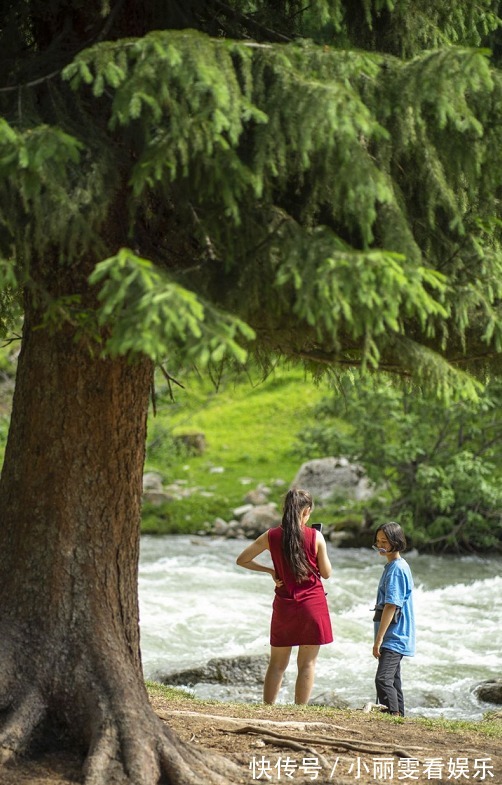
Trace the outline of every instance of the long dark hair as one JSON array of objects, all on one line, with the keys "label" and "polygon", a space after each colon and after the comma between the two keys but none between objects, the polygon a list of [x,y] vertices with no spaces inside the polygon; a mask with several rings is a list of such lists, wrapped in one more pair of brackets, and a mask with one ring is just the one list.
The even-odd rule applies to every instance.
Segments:
[{"label": "long dark hair", "polygon": [[305,553],[303,532],[301,526],[301,515],[305,508],[313,509],[313,502],[311,494],[307,491],[293,488],[289,490],[285,497],[282,520],[283,533],[282,538],[282,547],[284,555],[298,583],[306,579],[311,572]]}]

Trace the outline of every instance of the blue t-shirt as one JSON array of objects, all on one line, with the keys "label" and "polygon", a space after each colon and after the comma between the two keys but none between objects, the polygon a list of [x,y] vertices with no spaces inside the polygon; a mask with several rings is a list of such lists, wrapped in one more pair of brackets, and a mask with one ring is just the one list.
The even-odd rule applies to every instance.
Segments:
[{"label": "blue t-shirt", "polygon": [[[390,624],[383,638],[382,647],[392,650],[407,656],[413,656],[415,652],[415,624],[412,593],[413,585],[413,577],[409,566],[405,559],[400,557],[387,563],[379,583],[377,594],[377,605],[392,604],[396,605],[401,611],[398,621]],[[380,622],[375,622],[375,638],[377,633]]]}]

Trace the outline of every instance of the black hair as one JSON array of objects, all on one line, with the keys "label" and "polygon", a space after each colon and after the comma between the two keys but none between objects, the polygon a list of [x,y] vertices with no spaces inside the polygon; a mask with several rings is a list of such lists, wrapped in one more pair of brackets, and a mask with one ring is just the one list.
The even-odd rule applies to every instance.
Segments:
[{"label": "black hair", "polygon": [[303,543],[304,539],[301,524],[301,516],[305,508],[313,509],[313,499],[309,492],[301,489],[291,488],[286,495],[284,503],[282,521],[283,534],[282,539],[282,547],[283,553],[298,583],[306,579],[311,571],[305,552]]},{"label": "black hair", "polygon": [[407,543],[405,535],[401,527],[398,523],[392,521],[381,525],[376,529],[374,537],[374,544],[376,544],[376,538],[379,531],[383,532],[391,546],[391,552],[398,552],[403,551],[407,548]]}]

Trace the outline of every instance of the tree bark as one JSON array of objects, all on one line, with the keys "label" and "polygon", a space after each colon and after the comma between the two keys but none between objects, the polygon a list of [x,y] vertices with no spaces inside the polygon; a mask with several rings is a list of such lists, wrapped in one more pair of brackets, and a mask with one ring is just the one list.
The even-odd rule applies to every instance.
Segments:
[{"label": "tree bark", "polygon": [[0,642],[0,764],[8,760],[55,727],[68,733],[85,757],[84,772],[86,785],[220,782],[239,781],[237,767],[185,745],[155,715],[149,704],[141,669],[137,580],[142,482],[148,400],[153,370],[149,360],[99,359],[86,342],[76,340],[75,330],[68,324],[55,332],[40,327],[39,314],[28,296],[10,429],[0,484]]}]

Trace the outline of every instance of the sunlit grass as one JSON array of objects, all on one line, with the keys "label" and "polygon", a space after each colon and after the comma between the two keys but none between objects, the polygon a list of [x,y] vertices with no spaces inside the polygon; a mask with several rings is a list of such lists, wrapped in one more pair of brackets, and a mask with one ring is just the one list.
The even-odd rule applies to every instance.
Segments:
[{"label": "sunlit grass", "polygon": [[191,694],[186,691],[179,688],[166,686],[157,682],[151,681],[146,681],[145,683],[148,693],[151,698],[155,698],[157,697],[173,703],[189,700],[197,701]]},{"label": "sunlit grass", "polygon": [[268,705],[260,703],[224,702],[214,700],[200,699],[178,688],[168,687],[156,682],[145,682],[150,696],[174,703],[189,700],[194,709],[198,708],[202,710],[210,706],[217,706],[230,715],[245,709],[246,713],[260,712],[261,716],[277,718],[278,712],[285,709],[296,714],[299,720],[311,721],[335,719],[337,723],[345,721],[350,722],[357,720],[364,725],[375,722],[387,724],[420,726],[441,734],[460,733],[476,733],[492,738],[502,738],[502,720],[498,715],[493,717],[488,715],[481,720],[456,720],[440,718],[410,717],[402,718],[388,716],[384,713],[374,712],[367,714],[357,709],[341,709],[324,706],[300,706],[293,704],[281,705],[280,709],[275,705]]},{"label": "sunlit grass", "polygon": [[[313,415],[313,408],[326,392],[326,387],[317,387],[299,370],[278,370],[264,381],[253,384],[246,377],[238,382],[228,381],[217,390],[196,377],[186,379],[184,390],[175,388],[175,403],[169,401],[166,388],[158,387],[157,417],[150,416],[146,470],[160,472],[165,485],[181,480],[184,485],[200,490],[190,497],[172,502],[160,509],[146,508],[143,517],[143,531],[181,532],[195,531],[218,516],[229,521],[233,509],[243,504],[246,493],[262,483],[271,489],[269,500],[281,505],[283,496],[302,463],[293,450],[297,434]],[[207,447],[202,455],[177,454],[173,446],[173,437],[179,433],[203,432]]]},{"label": "sunlit grass", "polygon": [[462,720],[453,720],[441,718],[417,718],[416,721],[430,729],[449,732],[466,732],[470,731],[482,733],[487,736],[497,738],[502,738],[502,719],[498,718],[492,718],[488,715],[481,720],[476,721]]}]

